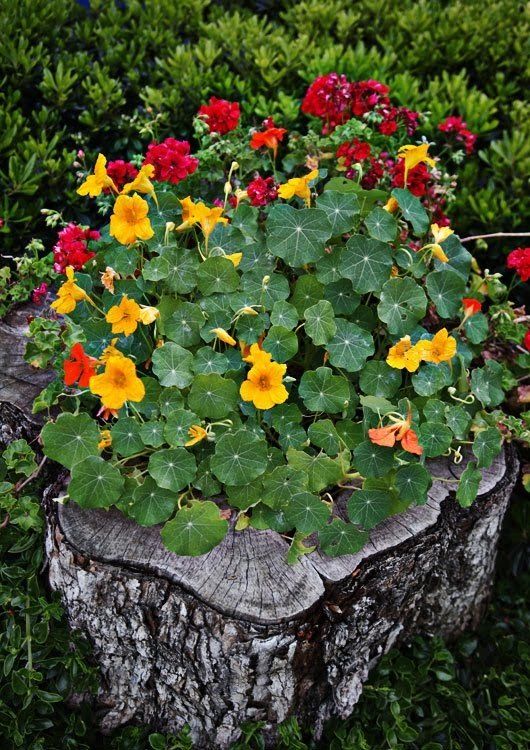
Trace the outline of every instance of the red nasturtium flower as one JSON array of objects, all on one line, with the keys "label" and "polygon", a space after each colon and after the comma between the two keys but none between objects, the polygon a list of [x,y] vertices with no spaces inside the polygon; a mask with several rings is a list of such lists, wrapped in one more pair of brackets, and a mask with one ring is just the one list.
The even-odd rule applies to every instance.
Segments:
[{"label": "red nasturtium flower", "polygon": [[268,177],[264,178],[258,174],[247,186],[246,191],[251,205],[259,207],[264,206],[278,198],[278,184],[274,181],[273,177]]},{"label": "red nasturtium flower", "polygon": [[402,449],[413,454],[420,455],[424,452],[419,443],[415,431],[411,429],[412,419],[410,409],[406,419],[398,419],[390,414],[390,418],[393,423],[385,427],[369,429],[368,434],[371,442],[377,445],[388,447],[393,447],[396,442],[401,442]]},{"label": "red nasturtium flower", "polygon": [[507,267],[516,271],[523,282],[530,280],[530,247],[526,248],[517,248],[511,252],[509,254],[507,258]]},{"label": "red nasturtium flower", "polygon": [[[119,159],[110,162],[106,165],[107,175],[112,179],[118,190],[120,192],[125,184],[134,180],[138,173],[138,169],[130,162]],[[110,193],[110,188],[104,188],[103,193]]]},{"label": "red nasturtium flower", "polygon": [[277,150],[280,142],[282,142],[287,130],[283,128],[279,128],[275,126],[272,118],[267,118],[264,122],[264,130],[255,132],[252,136],[250,143],[250,147],[255,150],[264,147],[271,149],[275,159],[277,154]]},{"label": "red nasturtium flower", "polygon": [[95,257],[95,253],[88,249],[88,242],[91,240],[97,240],[101,237],[99,232],[88,228],[84,228],[74,223],[70,223],[59,232],[57,242],[53,249],[54,261],[54,270],[58,273],[65,273],[65,269],[70,265],[76,270],[81,270],[86,262]]},{"label": "red nasturtium flower", "polygon": [[86,354],[81,343],[77,343],[72,346],[69,356],[63,363],[64,371],[64,381],[67,386],[71,386],[77,383],[80,387],[84,388],[88,387],[91,376],[97,375],[95,367],[98,360]]},{"label": "red nasturtium flower", "polygon": [[143,163],[144,165],[151,164],[155,167],[154,179],[158,181],[163,181],[177,184],[187,177],[195,172],[198,166],[198,159],[190,155],[190,145],[188,141],[180,141],[173,138],[168,138],[160,143],[152,142],[148,147],[146,156]]},{"label": "red nasturtium flower", "polygon": [[481,311],[482,305],[480,301],[474,298],[463,298],[462,301],[464,312],[466,318],[473,316]]},{"label": "red nasturtium flower", "polygon": [[198,114],[200,118],[205,120],[209,127],[211,133],[225,134],[236,128],[239,122],[240,114],[240,108],[239,103],[216,98],[212,96],[207,104],[203,104],[199,109]]}]

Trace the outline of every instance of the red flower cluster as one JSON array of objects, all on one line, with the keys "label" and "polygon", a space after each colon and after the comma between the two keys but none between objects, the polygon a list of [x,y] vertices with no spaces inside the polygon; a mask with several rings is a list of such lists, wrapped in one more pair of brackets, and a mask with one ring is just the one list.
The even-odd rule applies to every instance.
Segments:
[{"label": "red flower cluster", "polygon": [[[109,162],[106,166],[107,174],[111,178],[118,189],[119,192],[126,183],[133,181],[138,174],[138,171],[133,164],[120,159]],[[110,193],[110,189],[105,187],[103,193],[107,194]]]},{"label": "red flower cluster", "polygon": [[345,76],[333,73],[317,77],[309,87],[302,102],[301,108],[304,113],[320,118],[323,122],[323,132],[328,132],[351,118],[352,100],[352,84],[348,82]]},{"label": "red flower cluster", "polygon": [[526,248],[517,248],[511,252],[509,254],[507,258],[507,267],[516,271],[516,272],[520,277],[523,282],[530,280],[530,247]]},{"label": "red flower cluster", "polygon": [[477,136],[468,129],[465,121],[460,116],[449,116],[438,127],[439,131],[454,136],[457,141],[464,144],[467,155],[468,154],[472,153],[477,139]]},{"label": "red flower cluster", "polygon": [[88,249],[88,242],[91,240],[99,240],[100,234],[97,230],[85,229],[74,223],[70,223],[58,233],[58,240],[53,249],[54,261],[54,270],[58,273],[64,273],[67,266],[71,266],[76,270],[81,270],[86,262],[94,257],[96,254]]},{"label": "red flower cluster", "polygon": [[[422,197],[426,195],[428,190],[429,184],[433,179],[425,164],[421,163],[409,170],[407,181],[407,189],[414,195],[418,197]],[[403,159],[399,159],[391,169],[391,181],[392,187],[404,188],[404,178],[405,164]]]},{"label": "red flower cluster", "polygon": [[389,87],[375,80],[370,80],[366,81],[361,81],[350,83],[352,100],[352,114],[358,117],[362,116],[368,112],[372,111],[379,105],[384,106],[388,106],[390,102],[388,95],[390,91]]},{"label": "red flower cluster", "polygon": [[[383,177],[385,173],[385,165],[383,161],[374,157],[370,157],[369,166],[364,173],[361,180],[361,185],[364,189],[369,190],[375,188],[376,186]],[[354,176],[352,172],[347,172],[346,175],[349,179]]]},{"label": "red flower cluster", "polygon": [[155,168],[154,179],[158,181],[164,181],[176,184],[195,172],[198,166],[198,159],[190,155],[190,144],[186,141],[180,141],[173,138],[167,138],[161,143],[152,142],[148,147],[146,156],[144,160],[143,164],[152,164]]},{"label": "red flower cluster", "polygon": [[71,349],[69,356],[63,363],[64,371],[64,381],[67,386],[71,386],[77,383],[80,387],[85,388],[89,386],[90,378],[96,374],[96,365],[98,360],[86,354],[81,343],[76,343]]},{"label": "red flower cluster", "polygon": [[342,143],[337,150],[336,155],[339,160],[341,165],[348,168],[354,163],[360,162],[368,158],[371,153],[371,148],[369,143],[363,142],[356,138],[351,141]]},{"label": "red flower cluster", "polygon": [[34,289],[32,293],[32,301],[39,306],[43,304],[45,300],[48,293],[48,285],[43,281],[39,286]]},{"label": "red flower cluster", "polygon": [[207,105],[203,105],[199,108],[198,115],[205,120],[209,127],[211,133],[225,134],[236,128],[239,122],[240,114],[240,108],[239,103],[216,98],[212,96]]},{"label": "red flower cluster", "polygon": [[391,106],[382,108],[380,112],[383,117],[383,121],[379,125],[379,130],[381,134],[389,136],[396,132],[400,124],[404,125],[407,135],[412,136],[418,128],[419,113],[411,110],[405,107],[395,107]]},{"label": "red flower cluster", "polygon": [[278,197],[278,186],[272,177],[263,178],[262,176],[258,175],[248,185],[246,190],[252,206],[261,207],[259,206],[264,206],[273,201]]},{"label": "red flower cluster", "polygon": [[523,344],[528,351],[530,351],[530,329],[528,329],[525,334],[523,342]]}]

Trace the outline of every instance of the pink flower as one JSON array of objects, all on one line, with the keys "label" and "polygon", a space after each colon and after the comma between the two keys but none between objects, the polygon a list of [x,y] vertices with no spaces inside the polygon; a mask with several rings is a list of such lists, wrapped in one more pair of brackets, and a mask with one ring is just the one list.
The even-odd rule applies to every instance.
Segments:
[{"label": "pink flower", "polygon": [[154,179],[158,181],[164,181],[176,184],[195,172],[198,166],[198,159],[190,155],[190,144],[186,141],[180,141],[173,138],[168,138],[161,143],[152,142],[149,146],[143,164],[152,164],[155,168]]},{"label": "pink flower", "polygon": [[48,293],[48,285],[44,282],[32,291],[32,301],[39,306],[43,304]]},{"label": "pink flower", "polygon": [[247,192],[251,205],[256,206],[264,206],[273,201],[278,197],[278,186],[272,177],[264,178],[258,174],[247,186]]},{"label": "pink flower", "polygon": [[225,134],[236,128],[239,122],[240,114],[240,108],[239,103],[216,98],[212,96],[209,101],[208,105],[202,105],[199,109],[198,115],[208,124],[211,133]]},{"label": "pink flower", "polygon": [[88,228],[84,228],[74,223],[70,223],[59,232],[57,242],[53,249],[54,259],[54,270],[58,273],[65,273],[65,269],[70,265],[76,270],[81,270],[86,262],[95,257],[95,253],[87,248],[90,240],[97,240],[101,237],[99,232]]}]

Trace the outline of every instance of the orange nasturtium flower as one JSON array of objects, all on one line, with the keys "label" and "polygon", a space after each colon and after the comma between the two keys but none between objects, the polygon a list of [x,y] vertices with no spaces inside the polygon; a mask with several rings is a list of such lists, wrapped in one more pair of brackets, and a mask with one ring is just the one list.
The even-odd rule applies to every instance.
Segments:
[{"label": "orange nasturtium flower", "polygon": [[105,272],[101,272],[101,281],[104,288],[108,290],[112,294],[114,294],[114,282],[122,277],[110,266],[106,266]]},{"label": "orange nasturtium flower", "polygon": [[217,207],[209,208],[202,202],[195,202],[188,196],[180,201],[182,208],[182,223],[176,229],[176,231],[183,231],[197,224],[199,224],[206,240],[207,240],[217,224],[222,223],[226,224],[228,219],[222,216],[223,211],[223,207]]},{"label": "orange nasturtium flower", "polygon": [[407,369],[410,373],[417,370],[421,361],[421,355],[417,345],[412,345],[410,337],[407,335],[390,348],[386,361],[389,366],[398,369]]},{"label": "orange nasturtium flower", "polygon": [[463,298],[462,303],[464,314],[465,319],[466,319],[480,312],[482,307],[482,303],[478,300],[474,298]]},{"label": "orange nasturtium flower", "polygon": [[189,447],[194,445],[206,438],[208,433],[202,426],[198,425],[192,425],[188,431],[188,435],[190,436],[190,440],[185,443],[185,447]]},{"label": "orange nasturtium flower", "polygon": [[432,340],[420,340],[416,345],[422,360],[428,362],[438,364],[450,360],[456,355],[457,343],[455,338],[449,335],[446,328],[443,328],[435,334]]},{"label": "orange nasturtium flower", "polygon": [[82,388],[87,388],[91,377],[97,373],[95,368],[98,363],[97,359],[86,354],[81,343],[75,343],[71,349],[68,358],[64,360],[63,366],[64,372],[64,381],[67,386],[71,386],[76,383]]},{"label": "orange nasturtium flower", "polygon": [[271,127],[263,131],[260,131],[253,134],[250,143],[250,147],[255,150],[264,147],[268,148],[272,150],[274,159],[276,159],[277,152],[279,143],[284,140],[283,139],[287,131],[285,128]]},{"label": "orange nasturtium flower", "polygon": [[137,375],[134,362],[125,356],[109,357],[105,365],[105,371],[101,374],[92,377],[89,384],[90,390],[93,394],[100,396],[103,407],[108,410],[120,410],[126,401],[141,402],[145,395],[145,388],[143,383]]},{"label": "orange nasturtium flower", "polygon": [[238,342],[224,329],[219,327],[217,328],[211,329],[210,333],[214,333],[215,336],[224,343],[225,343],[231,346],[235,346]]},{"label": "orange nasturtium flower", "polygon": [[389,418],[394,423],[385,427],[369,429],[368,434],[371,442],[377,445],[388,447],[393,447],[396,442],[401,442],[402,449],[413,454],[420,455],[424,452],[419,444],[417,434],[411,428],[412,419],[410,408],[406,419],[401,419],[389,414]]},{"label": "orange nasturtium flower", "polygon": [[94,173],[89,175],[77,190],[78,194],[83,196],[88,195],[91,197],[95,197],[101,194],[104,189],[108,188],[117,193],[118,189],[112,179],[107,173],[106,166],[107,161],[104,155],[99,154],[94,169]]},{"label": "orange nasturtium flower", "polygon": [[67,314],[75,310],[77,303],[83,300],[91,302],[90,298],[84,290],[75,283],[75,276],[73,266],[68,266],[66,269],[67,280],[61,285],[57,292],[57,299],[51,303],[51,307],[59,314]]},{"label": "orange nasturtium flower", "polygon": [[120,244],[129,245],[139,240],[149,240],[154,234],[148,215],[149,207],[148,203],[136,193],[133,196],[123,195],[118,196],[115,203],[113,213],[110,218],[110,235],[114,237]]},{"label": "orange nasturtium flower", "polygon": [[286,365],[273,362],[258,355],[257,359],[247,374],[247,379],[241,384],[240,395],[244,401],[251,401],[257,409],[265,410],[287,401],[288,393],[282,381],[286,371]]},{"label": "orange nasturtium flower", "polygon": [[290,199],[294,196],[298,196],[304,200],[307,206],[310,206],[311,191],[308,183],[318,177],[318,170],[313,170],[304,176],[299,178],[295,177],[290,179],[279,187],[278,192],[279,197],[286,200]]},{"label": "orange nasturtium flower", "polygon": [[149,195],[158,203],[153,183],[151,182],[151,178],[154,176],[155,168],[153,164],[147,164],[141,167],[136,177],[130,182],[125,184],[122,190],[122,194],[128,194],[132,192],[135,192]]},{"label": "orange nasturtium flower", "polygon": [[240,345],[242,357],[243,360],[253,365],[260,363],[271,363],[272,357],[270,353],[262,349],[262,342],[265,335],[259,336],[258,342],[249,346],[240,340]]},{"label": "orange nasturtium flower", "polygon": [[430,228],[435,242],[423,246],[422,250],[431,249],[432,255],[440,261],[446,263],[449,259],[440,244],[455,232],[449,227],[439,227],[439,224],[433,223]]},{"label": "orange nasturtium flower", "polygon": [[98,450],[104,450],[112,445],[112,436],[110,430],[102,430],[100,433],[100,440],[98,443]]},{"label": "orange nasturtium flower", "polygon": [[428,155],[429,144],[423,142],[421,145],[417,146],[410,144],[402,146],[398,152],[398,158],[404,158],[404,186],[406,187],[407,184],[408,172],[419,164],[424,163],[434,167],[436,163],[435,160]]},{"label": "orange nasturtium flower", "polygon": [[135,300],[131,299],[124,295],[119,304],[111,307],[106,314],[106,321],[112,325],[112,333],[118,334],[122,333],[126,336],[130,335],[138,328],[138,323],[141,319],[141,309],[139,305]]}]

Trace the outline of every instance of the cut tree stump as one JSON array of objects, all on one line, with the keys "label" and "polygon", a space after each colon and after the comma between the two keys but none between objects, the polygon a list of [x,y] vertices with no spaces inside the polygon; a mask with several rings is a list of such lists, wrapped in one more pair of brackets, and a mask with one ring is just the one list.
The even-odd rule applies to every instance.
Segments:
[{"label": "cut tree stump", "polygon": [[[518,458],[509,445],[483,476],[477,501],[468,510],[460,508],[451,494],[451,484],[435,480],[426,504],[386,520],[371,532],[369,542],[358,554],[332,559],[313,552],[292,567],[286,564],[287,541],[274,531],[231,531],[219,547],[199,558],[178,557],[163,547],[158,527],[142,528],[116,511],[84,510],[75,505],[54,502],[65,490],[67,478],[58,467],[44,496],[47,519],[46,551],[50,586],[61,593],[70,625],[88,635],[102,680],[94,706],[97,722],[105,733],[128,722],[148,725],[157,731],[177,731],[188,723],[198,749],[227,748],[238,739],[243,721],[263,721],[267,746],[274,747],[277,725],[292,714],[321,734],[327,718],[349,716],[373,665],[393,646],[418,633],[453,637],[478,623],[491,591],[499,531],[518,471]],[[28,415],[31,399],[43,385],[20,360],[20,318],[0,326],[0,349],[8,344],[8,354],[0,359],[0,401],[7,392],[9,404],[0,405],[3,436],[36,434]],[[433,477],[453,479],[465,468],[438,459],[429,463]],[[338,500],[339,508],[348,497],[345,493]]]}]

